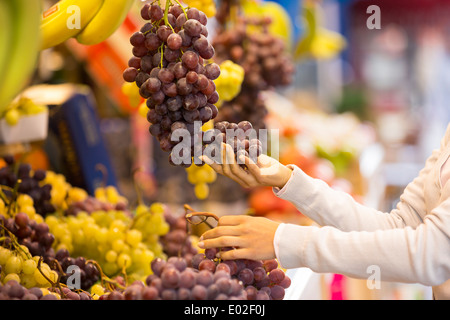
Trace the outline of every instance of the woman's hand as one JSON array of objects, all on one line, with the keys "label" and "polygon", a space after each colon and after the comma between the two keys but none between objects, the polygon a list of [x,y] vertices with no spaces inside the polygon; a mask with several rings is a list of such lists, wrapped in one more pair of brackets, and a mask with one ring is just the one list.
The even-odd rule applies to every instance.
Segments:
[{"label": "woman's hand", "polygon": [[[222,163],[220,164],[216,163],[204,155],[201,158],[204,162],[211,166],[216,172],[225,176],[235,181],[245,188],[251,188],[264,186],[277,187],[281,189],[284,187],[291,177],[292,173],[291,169],[283,165],[276,160],[265,155],[261,155],[255,164],[249,157],[241,156],[238,163],[235,158],[235,154],[233,148],[227,144],[223,144],[222,157]],[[243,169],[239,164],[246,164],[247,170]]]},{"label": "woman's hand", "polygon": [[280,223],[278,223],[262,217],[238,216],[224,216],[220,219],[217,227],[204,233],[201,238],[198,246],[203,249],[232,247],[237,249],[221,252],[220,258],[224,260],[249,259],[254,260],[267,260],[276,258],[274,246],[273,242],[276,231]]}]

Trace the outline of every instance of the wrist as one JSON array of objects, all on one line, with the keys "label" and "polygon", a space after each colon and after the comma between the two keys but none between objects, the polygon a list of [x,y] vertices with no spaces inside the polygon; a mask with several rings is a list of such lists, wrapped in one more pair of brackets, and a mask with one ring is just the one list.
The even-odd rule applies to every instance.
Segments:
[{"label": "wrist", "polygon": [[281,164],[280,174],[280,178],[276,185],[273,187],[276,187],[280,189],[283,189],[289,181],[291,178],[294,170],[289,167],[282,165]]}]

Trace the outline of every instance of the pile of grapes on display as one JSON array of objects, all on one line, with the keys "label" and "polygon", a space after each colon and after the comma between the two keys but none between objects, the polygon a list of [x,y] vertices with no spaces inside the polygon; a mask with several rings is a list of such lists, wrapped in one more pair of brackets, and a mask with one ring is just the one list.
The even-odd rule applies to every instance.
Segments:
[{"label": "pile of grapes on display", "polygon": [[91,295],[83,291],[78,293],[79,292],[72,291],[66,287],[62,288],[61,290],[58,288],[51,288],[49,289],[33,287],[34,288],[27,288],[23,286],[18,282],[14,280],[12,280],[2,285],[0,282],[0,300],[92,300]]},{"label": "pile of grapes on display", "polygon": [[198,253],[198,250],[195,246],[195,242],[193,237],[189,235],[187,228],[187,222],[184,216],[176,216],[170,212],[166,212],[165,219],[170,227],[170,231],[160,239],[163,246],[164,253],[169,257],[183,257],[189,265],[191,263],[192,257]]},{"label": "pile of grapes on display", "polygon": [[133,56],[129,61],[129,67],[123,73],[124,80],[128,82],[135,82],[140,89],[141,96],[147,100],[147,105],[149,109],[147,119],[151,123],[150,132],[160,143],[161,150],[170,153],[178,142],[173,142],[171,138],[172,133],[178,129],[184,129],[189,131],[192,136],[194,132],[194,122],[205,124],[217,116],[218,111],[215,105],[219,99],[214,82],[220,75],[220,67],[215,63],[207,63],[216,54],[214,49],[207,38],[208,30],[206,26],[208,19],[204,13],[195,8],[185,9],[178,5],[173,5],[169,2],[166,12],[157,3],[144,5],[141,12],[142,18],[148,21],[140,30],[131,36],[130,41],[133,46]]},{"label": "pile of grapes on display", "polygon": [[[169,231],[169,227],[164,218],[165,208],[162,204],[154,203],[149,207],[142,205],[137,206],[134,216],[127,211],[113,210],[99,210],[91,212],[80,211],[75,215],[63,217],[50,216],[46,218],[46,222],[55,236],[55,246],[57,250],[57,256],[61,252],[67,257],[67,252],[74,257],[83,257],[87,259],[96,261],[106,276],[113,276],[125,270],[130,279],[143,279],[150,271],[150,262],[156,257],[164,257],[163,248],[160,242],[160,237],[164,235]],[[70,258],[69,260],[77,261],[76,259]]]},{"label": "pile of grapes on display", "polygon": [[[49,232],[49,226],[43,222],[38,223],[34,220],[29,218],[27,214],[19,212],[12,218],[7,218],[0,214],[0,224],[11,233],[13,237],[16,237],[19,244],[25,246],[32,256],[42,256],[47,264],[54,258],[55,254],[54,250],[52,246],[54,242],[55,238],[53,234]],[[11,241],[11,235],[7,236],[5,241]],[[2,234],[1,229],[0,234]]]},{"label": "pile of grapes on display", "polygon": [[149,275],[144,283],[136,282],[122,291],[117,290],[106,294],[101,298],[105,300],[246,300],[246,294],[243,284],[239,281],[231,277],[229,273],[223,270],[216,270],[212,272],[209,270],[200,270],[190,267],[184,258],[178,257],[172,257],[167,260],[157,259],[153,260],[151,265],[153,274]]},{"label": "pile of grapes on display", "polygon": [[192,267],[199,270],[207,270],[213,273],[219,270],[225,271],[232,277],[230,278],[239,280],[243,285],[246,292],[246,300],[283,300],[285,293],[285,289],[289,288],[291,284],[291,279],[287,276],[283,270],[278,268],[278,263],[275,259],[264,261],[248,260],[244,259],[238,260],[221,260],[215,257],[219,251],[234,250],[230,248],[225,248],[221,249],[206,249],[204,253],[200,253],[193,257],[192,262]]},{"label": "pile of grapes on display", "polygon": [[12,156],[5,156],[3,159],[7,165],[0,169],[0,185],[6,187],[2,187],[2,191],[6,196],[11,197],[14,195],[11,189],[17,188],[18,193],[27,194],[33,199],[35,211],[39,214],[44,216],[55,211],[54,206],[50,203],[52,187],[50,184],[40,184],[46,177],[46,172],[42,170],[32,171],[30,165],[25,163],[17,163]]}]

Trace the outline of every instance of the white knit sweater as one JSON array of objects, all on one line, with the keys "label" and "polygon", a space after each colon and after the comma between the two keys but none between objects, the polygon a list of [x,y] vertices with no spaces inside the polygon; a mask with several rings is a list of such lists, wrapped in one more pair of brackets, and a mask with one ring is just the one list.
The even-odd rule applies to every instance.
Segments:
[{"label": "white knit sweater", "polygon": [[396,209],[389,213],[384,213],[357,203],[350,195],[331,189],[325,182],[309,177],[297,167],[293,166],[293,176],[282,190],[274,189],[276,196],[291,202],[304,214],[322,227],[307,227],[289,224],[281,224],[275,235],[274,244],[277,257],[281,265],[285,268],[307,267],[318,273],[337,273],[360,279],[368,279],[374,270],[379,270],[380,281],[418,283],[428,286],[432,286],[435,299],[450,299],[450,183],[442,184],[447,181],[450,169],[450,131],[450,124],[440,149],[434,152],[417,178],[407,186]]}]

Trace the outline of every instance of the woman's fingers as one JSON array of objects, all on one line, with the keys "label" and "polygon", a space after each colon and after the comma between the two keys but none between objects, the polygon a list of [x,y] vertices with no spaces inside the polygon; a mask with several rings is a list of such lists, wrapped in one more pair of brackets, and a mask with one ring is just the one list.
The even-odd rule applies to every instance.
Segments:
[{"label": "woman's fingers", "polygon": [[218,164],[206,156],[201,156],[200,159],[206,163],[208,165],[215,171],[218,173],[223,175],[223,170],[221,165],[219,164]]},{"label": "woman's fingers", "polygon": [[220,251],[217,253],[217,257],[223,260],[235,260],[246,259],[250,259],[254,256],[254,252],[251,250],[247,248],[237,248],[237,249],[225,251]]},{"label": "woman's fingers", "polygon": [[237,236],[222,236],[207,240],[204,239],[197,244],[199,248],[206,249],[210,248],[229,247],[239,247],[243,246],[243,241],[244,241],[241,237]]}]

